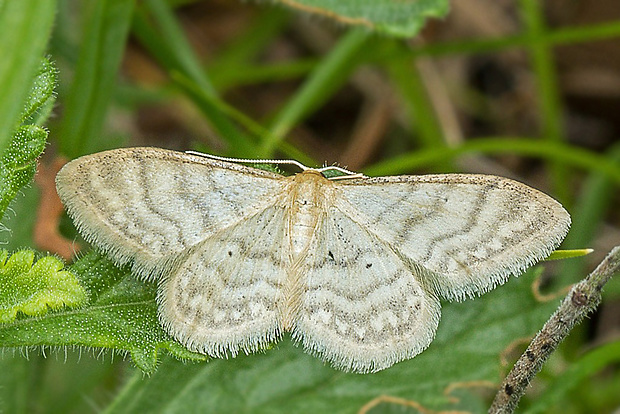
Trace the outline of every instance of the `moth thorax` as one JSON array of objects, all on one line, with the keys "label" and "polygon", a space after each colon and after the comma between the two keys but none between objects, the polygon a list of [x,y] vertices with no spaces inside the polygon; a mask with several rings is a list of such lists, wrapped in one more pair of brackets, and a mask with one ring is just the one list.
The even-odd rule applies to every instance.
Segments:
[{"label": "moth thorax", "polygon": [[293,259],[297,259],[307,251],[308,247],[313,239],[318,223],[330,202],[333,197],[334,188],[331,182],[316,171],[310,170],[298,174],[292,178],[290,190],[289,208],[290,208],[289,226],[291,245],[291,251]]}]

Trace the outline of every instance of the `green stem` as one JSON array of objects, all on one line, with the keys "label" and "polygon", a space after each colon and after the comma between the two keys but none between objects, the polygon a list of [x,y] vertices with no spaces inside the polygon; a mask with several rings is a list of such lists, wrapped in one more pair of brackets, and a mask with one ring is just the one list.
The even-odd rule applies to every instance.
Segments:
[{"label": "green stem", "polygon": [[356,56],[368,38],[368,31],[361,29],[352,29],[344,36],[333,49],[316,67],[309,77],[274,119],[270,127],[271,134],[265,137],[260,150],[259,156],[263,158],[271,157],[275,149],[293,127],[322,103],[328,97],[332,95],[332,91],[345,82],[349,74],[357,64]]},{"label": "green stem", "polygon": [[[527,27],[527,32],[530,40],[526,47],[529,51],[532,61],[534,74],[536,75],[536,87],[540,101],[540,119],[542,139],[552,142],[560,142],[564,140],[563,121],[563,114],[554,62],[549,45],[544,41],[547,30],[545,26],[542,6],[538,0],[521,0],[521,7]],[[551,165],[551,172],[553,193],[566,205],[569,199],[569,189],[570,175],[565,166],[554,161]]]},{"label": "green stem", "polygon": [[606,176],[620,184],[620,166],[613,160],[590,151],[561,143],[531,139],[515,138],[488,138],[471,140],[456,148],[437,148],[413,152],[400,157],[396,157],[384,162],[379,163],[365,169],[365,173],[371,176],[397,174],[427,166],[468,153],[500,154],[507,153],[538,157],[568,165],[579,167],[585,170],[596,171]]}]

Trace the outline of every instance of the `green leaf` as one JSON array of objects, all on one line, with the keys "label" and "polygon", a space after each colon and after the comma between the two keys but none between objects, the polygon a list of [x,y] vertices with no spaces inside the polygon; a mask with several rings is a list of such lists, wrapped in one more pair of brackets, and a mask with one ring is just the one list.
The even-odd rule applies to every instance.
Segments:
[{"label": "green leaf", "polygon": [[80,346],[104,348],[122,352],[129,352],[135,364],[145,372],[153,372],[157,365],[158,351],[163,348],[179,359],[204,360],[205,356],[190,352],[167,335],[160,326],[157,317],[157,305],[155,301],[155,285],[138,282],[129,272],[128,268],[120,269],[103,257],[91,252],[67,269],[76,275],[81,284],[89,293],[89,304],[76,309],[64,309],[34,318],[18,318],[16,322],[0,325],[0,347],[49,346]]},{"label": "green leaf", "polygon": [[[36,159],[41,155],[45,148],[48,132],[38,126],[46,122],[53,108],[55,100],[55,90],[57,82],[57,71],[54,65],[47,59],[42,59],[38,72],[32,80],[29,94],[24,104],[19,122],[15,123],[16,128],[13,132],[13,139],[0,158],[0,219],[4,219],[2,228],[6,229],[7,222],[11,230],[26,228],[35,219],[35,215],[31,213],[33,204],[28,204],[28,215],[20,217],[20,222],[10,223],[11,218],[16,218],[15,214],[7,219],[4,214],[18,192],[33,194],[26,186],[31,183],[36,171]],[[19,242],[14,233],[4,233],[3,237],[8,234],[12,237],[1,242],[6,246],[11,244],[20,248],[31,244],[32,232],[28,231],[28,240]],[[12,204],[13,209],[18,204]],[[20,121],[22,126],[18,127]],[[23,196],[20,201],[24,201]]]},{"label": "green leaf", "polygon": [[33,251],[27,250],[19,251],[8,257],[8,252],[2,248],[0,255],[0,323],[6,323],[14,321],[18,312],[33,316],[39,316],[47,313],[48,309],[57,309],[65,306],[72,307],[77,306],[85,302],[87,296],[85,290],[79,283],[74,275],[67,271],[61,270],[64,266],[60,260],[51,256],[43,257],[33,264],[35,255]]},{"label": "green leaf", "polygon": [[[12,139],[0,158],[0,219],[3,218],[5,212],[9,205],[20,189],[30,183],[36,171],[36,160],[42,153],[45,147],[47,136],[47,131],[36,125],[25,125],[18,127],[19,123],[30,122],[44,122],[52,107],[54,99],[54,91],[57,80],[57,72],[53,64],[48,59],[43,59],[38,71],[31,81],[28,95],[25,100],[19,119],[15,119],[12,134]],[[37,119],[33,118],[39,112]]]},{"label": "green leaf", "polygon": [[427,19],[431,17],[442,17],[447,14],[449,7],[449,0],[279,0],[280,3],[300,11],[319,15],[331,18],[341,23],[364,27],[398,37],[411,37],[416,35],[422,27]]},{"label": "green leaf", "polygon": [[9,144],[11,133],[19,123],[20,113],[23,109],[22,105],[28,95],[31,79],[35,76],[49,38],[57,6],[56,1],[52,0],[22,0],[18,1],[0,1],[0,27],[2,31],[2,41],[0,41],[0,90],[3,94],[0,98],[0,154],[4,152]]},{"label": "green leaf", "polygon": [[36,112],[54,100],[55,96],[55,89],[57,82],[57,71],[54,65],[47,59],[43,59],[38,71],[34,79],[27,99],[25,105],[24,111],[21,116],[21,121],[24,122],[33,117]]},{"label": "green leaf", "polygon": [[152,410],[170,412],[237,412],[270,413],[309,412],[356,413],[365,404],[383,394],[415,401],[430,409],[463,409],[457,404],[450,403],[444,392],[450,384],[467,381],[490,381],[497,384],[507,367],[501,367],[499,354],[516,339],[533,335],[557,306],[557,302],[538,303],[531,294],[532,274],[510,281],[506,285],[472,301],[446,304],[436,338],[425,352],[412,359],[375,374],[360,375],[337,371],[293,345],[289,339],[285,339],[266,352],[224,360],[213,360],[205,365],[186,365],[170,360],[165,361],[157,372],[147,379],[137,372],[106,412],[111,413],[148,412]]},{"label": "green leaf", "polygon": [[26,125],[17,129],[9,146],[0,160],[0,218],[2,218],[9,204],[20,189],[31,181],[36,171],[36,159],[43,151],[45,147],[47,135],[47,131],[35,125]]}]

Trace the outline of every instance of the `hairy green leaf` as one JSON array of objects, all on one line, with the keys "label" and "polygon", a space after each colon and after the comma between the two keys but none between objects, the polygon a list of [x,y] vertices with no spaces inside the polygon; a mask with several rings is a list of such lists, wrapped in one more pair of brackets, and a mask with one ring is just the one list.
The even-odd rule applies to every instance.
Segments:
[{"label": "hairy green leaf", "polygon": [[47,131],[35,125],[26,125],[17,129],[9,146],[0,159],[0,218],[2,218],[8,206],[20,189],[31,181],[36,171],[36,159],[43,151],[45,147],[47,135]]},{"label": "hairy green leaf", "polygon": [[50,256],[44,257],[34,263],[35,252],[28,250],[23,250],[15,253],[9,257],[9,253],[5,249],[0,249],[0,324],[14,321],[18,312],[33,316],[38,316],[47,313],[48,309],[56,309],[66,306],[72,307],[77,306],[85,302],[87,296],[85,290],[79,283],[74,275],[67,271],[63,270],[64,265],[58,258]]},{"label": "hairy green leaf", "polygon": [[[47,131],[36,125],[22,125],[13,131],[12,140],[0,158],[0,220],[4,215],[6,209],[19,190],[31,181],[36,171],[36,160],[42,153],[45,147],[47,136]],[[57,80],[57,73],[53,64],[48,59],[43,59],[36,76],[33,78],[28,96],[24,104],[24,109],[20,116],[19,122],[15,121],[16,126],[21,123],[34,121],[34,115],[44,107],[51,108],[54,98],[54,91]],[[35,121],[43,122],[47,118],[45,114]]]},{"label": "hairy green leaf", "polygon": [[76,309],[64,309],[34,318],[19,318],[13,323],[0,325],[0,347],[49,346],[76,346],[97,347],[123,352],[129,352],[135,364],[144,372],[153,372],[157,365],[158,351],[163,348],[179,359],[204,360],[205,356],[190,352],[167,335],[160,326],[157,317],[157,305],[155,301],[155,285],[142,283],[130,275],[128,268],[120,269],[103,257],[92,252],[67,269],[74,274],[89,293],[89,304]]},{"label": "hairy green leaf", "polygon": [[54,65],[47,59],[43,59],[40,67],[34,79],[27,99],[25,105],[24,110],[21,116],[21,121],[24,122],[33,116],[38,111],[50,102],[54,100],[55,94],[55,89],[57,82],[57,71]]}]

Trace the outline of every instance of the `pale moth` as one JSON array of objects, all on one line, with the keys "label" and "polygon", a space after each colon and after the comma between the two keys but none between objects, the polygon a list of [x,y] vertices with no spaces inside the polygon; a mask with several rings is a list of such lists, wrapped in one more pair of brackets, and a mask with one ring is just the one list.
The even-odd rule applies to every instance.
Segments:
[{"label": "pale moth", "polygon": [[92,154],[67,163],[57,176],[57,191],[84,238],[120,264],[133,263],[133,273],[142,280],[158,282],[159,319],[168,332],[189,349],[219,358],[257,351],[280,339],[287,331],[307,351],[331,363],[334,367],[361,373],[375,372],[421,353],[432,341],[440,319],[440,299],[460,300],[487,292],[553,252],[571,226],[568,212],[552,198],[519,182],[495,176],[458,174],[376,177],[372,178],[347,172],[337,180],[324,178],[321,170],[304,167],[302,172],[288,177],[210,156],[152,148],[127,148]]}]

